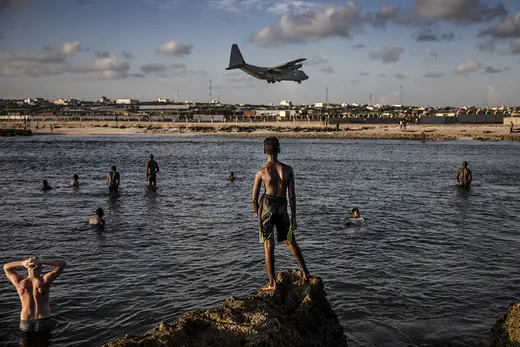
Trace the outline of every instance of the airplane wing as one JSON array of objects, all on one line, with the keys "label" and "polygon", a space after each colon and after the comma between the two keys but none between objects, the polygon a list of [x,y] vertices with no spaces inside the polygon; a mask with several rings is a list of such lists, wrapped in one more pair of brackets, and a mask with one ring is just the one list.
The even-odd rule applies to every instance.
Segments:
[{"label": "airplane wing", "polygon": [[285,69],[289,69],[294,68],[297,64],[302,62],[306,60],[307,59],[301,58],[303,59],[299,59],[295,60],[279,65],[268,68],[267,72],[268,71],[271,72],[274,70]]}]

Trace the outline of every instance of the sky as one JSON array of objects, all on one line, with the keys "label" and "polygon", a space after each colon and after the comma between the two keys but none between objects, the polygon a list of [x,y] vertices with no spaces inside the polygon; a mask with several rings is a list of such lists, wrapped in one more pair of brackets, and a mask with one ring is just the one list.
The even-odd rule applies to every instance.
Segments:
[{"label": "sky", "polygon": [[[401,96],[405,105],[460,106],[515,106],[520,104],[520,0],[365,0],[361,1],[249,0],[0,0],[0,98],[23,98],[34,97],[96,100],[100,97],[154,100],[159,97],[203,102],[210,100],[209,79],[213,99],[226,103],[279,104],[282,99],[305,105],[325,101],[327,88],[330,103],[369,103],[371,94],[373,104],[400,104]],[[254,78],[239,70],[227,71],[231,46],[238,43],[247,64],[270,66],[305,57],[303,69],[310,78],[300,84],[289,81],[272,84]]]}]

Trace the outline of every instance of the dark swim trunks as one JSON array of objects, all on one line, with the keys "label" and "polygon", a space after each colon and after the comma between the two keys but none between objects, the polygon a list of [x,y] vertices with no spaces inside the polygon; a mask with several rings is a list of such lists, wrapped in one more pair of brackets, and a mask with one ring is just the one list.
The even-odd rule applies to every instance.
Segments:
[{"label": "dark swim trunks", "polygon": [[259,221],[259,233],[260,243],[262,243],[266,240],[270,239],[273,235],[275,225],[276,226],[277,232],[277,238],[278,242],[289,241],[295,241],[294,233],[292,223],[287,211],[287,201],[285,197],[275,197],[264,194],[260,200],[258,215]]},{"label": "dark swim trunks", "polygon": [[118,188],[117,185],[109,185],[109,192],[111,192],[109,193],[118,192]]},{"label": "dark swim trunks", "polygon": [[156,181],[156,173],[150,173],[147,175],[147,179],[149,184],[153,182],[154,184]]},{"label": "dark swim trunks", "polygon": [[55,327],[56,323],[51,317],[47,317],[45,318],[30,320],[21,320],[20,323],[20,330],[24,332],[47,332],[51,330]]}]

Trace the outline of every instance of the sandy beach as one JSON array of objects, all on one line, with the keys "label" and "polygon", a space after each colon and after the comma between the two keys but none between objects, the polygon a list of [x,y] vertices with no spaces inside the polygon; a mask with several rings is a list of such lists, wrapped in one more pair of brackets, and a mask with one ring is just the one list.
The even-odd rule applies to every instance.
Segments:
[{"label": "sandy beach", "polygon": [[[183,136],[214,136],[263,137],[273,135],[280,137],[293,138],[384,139],[407,140],[455,140],[459,139],[472,140],[488,140],[495,141],[500,140],[515,141],[520,140],[520,131],[509,135],[509,128],[504,125],[455,124],[451,125],[408,125],[406,130],[401,130],[398,125],[356,124],[343,124],[337,132],[334,126],[325,127],[318,123],[298,122],[244,123],[203,123],[115,122],[106,121],[90,122],[47,122],[39,122],[39,129],[32,125],[31,129],[35,135],[62,135],[66,136],[111,135],[160,135]],[[5,128],[23,126],[12,122],[5,123],[1,124]],[[55,127],[52,133],[50,127],[52,123]]]}]

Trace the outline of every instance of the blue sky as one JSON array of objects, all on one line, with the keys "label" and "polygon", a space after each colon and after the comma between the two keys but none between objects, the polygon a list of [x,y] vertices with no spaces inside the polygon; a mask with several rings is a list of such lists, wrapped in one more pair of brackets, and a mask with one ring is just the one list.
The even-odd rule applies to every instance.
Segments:
[{"label": "blue sky", "polygon": [[[370,93],[374,103],[398,104],[402,84],[404,104],[444,105],[520,105],[520,2],[515,0],[494,1],[480,0],[407,0],[366,1],[182,0],[0,0],[0,98],[21,98],[32,97],[96,99],[103,95],[113,98],[132,98],[151,100],[161,97],[176,99],[179,88],[181,100],[208,101],[211,78],[213,98],[226,103],[278,103],[283,99],[297,103],[311,103],[325,101],[325,87],[329,88],[329,102],[368,103]],[[265,66],[274,65],[298,58],[307,58],[303,68],[310,78],[301,84],[286,82],[272,84],[254,79],[240,71],[226,72],[232,43],[238,43],[247,63]]]}]

